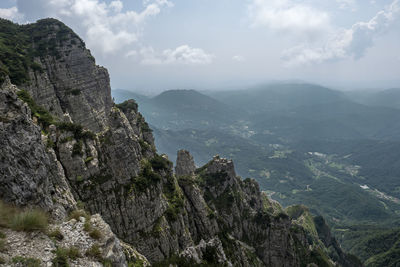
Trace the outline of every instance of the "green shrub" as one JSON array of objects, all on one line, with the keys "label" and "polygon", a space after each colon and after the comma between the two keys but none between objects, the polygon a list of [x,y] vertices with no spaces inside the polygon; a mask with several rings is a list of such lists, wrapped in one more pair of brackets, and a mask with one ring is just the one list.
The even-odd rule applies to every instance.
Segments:
[{"label": "green shrub", "polygon": [[102,238],[102,234],[101,234],[100,230],[99,230],[96,228],[95,228],[90,231],[89,232],[89,236],[92,238],[97,240],[98,239]]},{"label": "green shrub", "polygon": [[89,139],[94,140],[96,136],[94,133],[88,130],[84,130],[83,126],[75,123],[65,122],[58,122],[56,125],[59,130],[64,131],[68,131],[73,133],[74,137],[76,140],[85,139]]},{"label": "green shrub", "polygon": [[0,252],[1,252],[5,251],[7,247],[6,246],[6,241],[4,239],[0,239]]},{"label": "green shrub", "polygon": [[68,248],[67,250],[67,254],[68,258],[72,259],[73,260],[74,260],[78,258],[82,257],[78,248],[73,246],[73,247]]},{"label": "green shrub", "polygon": [[81,210],[76,210],[72,211],[69,215],[69,220],[74,219],[78,221],[79,221],[80,216],[81,217],[83,217],[87,220],[86,221],[90,220],[90,215],[85,212],[84,210],[80,209]]},{"label": "green shrub", "polygon": [[36,103],[30,95],[26,90],[21,90],[17,92],[17,96],[28,105],[31,110],[32,115],[38,118],[38,122],[45,128],[49,126],[50,125],[55,123],[55,120],[51,114],[44,108],[36,104]]},{"label": "green shrub", "polygon": [[103,260],[102,255],[100,248],[98,244],[94,244],[93,246],[86,251],[85,255],[87,256],[98,260],[101,261]]},{"label": "green shrub", "polygon": [[79,174],[76,178],[76,182],[78,182],[79,183],[84,181],[83,177],[80,175]]},{"label": "green shrub", "polygon": [[79,89],[72,89],[74,90],[70,90],[68,93],[72,95],[76,96],[81,94],[81,90]]},{"label": "green shrub", "polygon": [[20,256],[17,256],[12,258],[12,262],[16,264],[20,264],[25,267],[40,267],[41,263],[39,259],[32,258],[28,258]]},{"label": "green shrub", "polygon": [[90,162],[95,158],[91,156],[90,156],[86,158],[85,161],[86,164]]},{"label": "green shrub", "polygon": [[121,111],[126,112],[129,110],[132,110],[136,112],[138,111],[138,105],[135,100],[131,99],[129,100],[123,102],[123,103],[115,105],[121,110]]},{"label": "green shrub", "polygon": [[68,256],[68,254],[67,249],[61,248],[57,248],[57,249],[55,252],[56,255],[54,259],[52,260],[53,266],[58,267],[69,267]]},{"label": "green shrub", "polygon": [[54,230],[50,233],[49,232],[49,237],[53,238],[54,239],[59,241],[63,240],[64,237],[59,228],[57,228]]},{"label": "green shrub", "polygon": [[6,238],[6,235],[2,232],[0,230],[0,239],[2,239]]},{"label": "green shrub", "polygon": [[142,161],[142,169],[139,175],[140,176],[134,177],[132,179],[132,190],[130,191],[134,191],[138,193],[144,192],[146,189],[156,184],[160,181],[161,181],[161,176],[153,171],[150,162],[146,161]]},{"label": "green shrub", "polygon": [[11,220],[10,225],[13,230],[20,231],[45,231],[47,228],[48,224],[48,220],[47,215],[43,212],[39,210],[27,210],[15,215]]},{"label": "green shrub", "polygon": [[0,264],[5,264],[6,263],[5,258],[4,260],[1,256],[0,259]]},{"label": "green shrub", "polygon": [[170,162],[166,159],[160,155],[155,155],[150,161],[151,164],[153,169],[157,171],[157,170],[168,169],[169,167]]},{"label": "green shrub", "polygon": [[73,146],[72,155],[72,157],[76,155],[81,155],[83,154],[82,150],[83,146],[83,144],[82,140],[77,141]]}]

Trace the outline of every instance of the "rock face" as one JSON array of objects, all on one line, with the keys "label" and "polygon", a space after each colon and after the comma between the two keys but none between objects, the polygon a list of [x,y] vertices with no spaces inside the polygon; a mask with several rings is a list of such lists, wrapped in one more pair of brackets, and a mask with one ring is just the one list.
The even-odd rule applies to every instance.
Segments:
[{"label": "rock face", "polygon": [[67,212],[75,208],[76,202],[71,192],[71,188],[66,178],[61,164],[57,159],[54,151],[49,151],[42,139],[41,128],[33,122],[31,112],[27,105],[17,97],[16,93],[18,89],[7,79],[0,88],[0,178],[0,198],[6,201],[20,206],[33,205],[39,206],[48,211],[52,211],[55,218],[59,217],[64,218]]},{"label": "rock face", "polygon": [[[39,206],[45,209],[54,217],[65,220],[67,212],[75,209],[77,201],[93,214],[101,214],[92,221],[109,237],[103,244],[109,258],[119,266],[123,266],[127,260],[124,255],[143,254],[141,262],[159,263],[166,266],[170,264],[192,264],[196,263],[235,266],[305,266],[312,263],[333,266],[333,261],[318,248],[324,245],[309,241],[307,229],[296,223],[277,205],[260,192],[258,184],[252,179],[241,180],[236,175],[232,161],[216,157],[203,167],[196,169],[191,155],[186,151],[179,151],[175,176],[172,164],[166,157],[156,153],[151,130],[139,112],[135,101],[131,100],[119,105],[114,105],[111,100],[108,74],[104,68],[96,66],[95,62],[79,37],[59,21],[49,19],[29,26],[29,31],[42,33],[40,42],[49,42],[62,31],[64,38],[55,41],[55,53],[44,53],[32,59],[42,70],[26,69],[31,81],[15,87],[6,79],[0,89],[0,141],[1,145],[0,180],[0,196],[3,200],[22,206]],[[49,118],[43,111],[33,112],[41,105],[49,110],[54,118]],[[25,91],[29,91],[33,100],[21,96]],[[69,229],[69,221],[65,226],[65,232]],[[43,36],[43,26],[48,34]],[[23,103],[19,98],[24,99],[28,104]],[[132,246],[125,247],[124,242]]]},{"label": "rock face", "polygon": [[177,177],[182,176],[189,176],[193,175],[196,169],[195,163],[193,158],[188,151],[184,150],[179,150],[177,153],[177,158],[176,162],[175,173]]}]

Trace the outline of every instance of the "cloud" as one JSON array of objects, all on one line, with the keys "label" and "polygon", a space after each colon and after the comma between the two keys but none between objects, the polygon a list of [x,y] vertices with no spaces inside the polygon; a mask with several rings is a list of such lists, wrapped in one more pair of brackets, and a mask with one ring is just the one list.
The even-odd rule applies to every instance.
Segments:
[{"label": "cloud", "polygon": [[240,55],[236,55],[232,57],[232,60],[237,62],[241,62],[245,61],[245,58],[242,56]]},{"label": "cloud", "polygon": [[0,18],[17,21],[17,20],[21,20],[23,17],[24,16],[20,13],[18,11],[17,7],[12,7],[10,8],[3,8],[5,9],[0,8]]},{"label": "cloud", "polygon": [[330,60],[335,60],[347,58],[359,59],[364,56],[367,49],[372,46],[374,41],[379,35],[383,34],[391,28],[398,19],[400,14],[400,0],[395,0],[385,9],[378,12],[372,19],[367,22],[356,22],[351,28],[339,30],[329,38],[321,46],[302,45],[286,50],[283,54],[282,59],[286,61],[287,65],[297,65],[313,63],[319,63]]},{"label": "cloud", "polygon": [[356,9],[356,0],[337,0],[335,1],[339,4],[339,8],[342,9],[351,9],[353,11],[357,10]]},{"label": "cloud", "polygon": [[147,65],[163,65],[176,64],[199,65],[203,65],[212,63],[214,56],[205,52],[203,49],[197,48],[193,48],[187,45],[183,45],[173,49],[168,49],[164,50],[161,54],[157,54],[153,48],[151,47],[142,48],[140,52],[142,59],[141,63]]},{"label": "cloud", "polygon": [[248,7],[249,16],[253,27],[266,27],[272,30],[280,32],[286,32],[300,36],[304,36],[308,38],[314,38],[314,36],[327,30],[330,26],[330,16],[325,12],[303,3],[298,3],[298,1],[288,0],[251,0],[251,3]]},{"label": "cloud", "polygon": [[137,52],[136,50],[132,50],[128,51],[125,55],[125,57],[129,58],[130,57],[136,57],[138,53]]},{"label": "cloud", "polygon": [[122,1],[118,0],[111,1],[108,5],[105,1],[99,0],[16,0],[17,6],[12,9],[25,15],[25,20],[32,21],[45,17],[54,17],[60,19],[82,34],[89,47],[93,50],[106,54],[113,53],[121,49],[138,41],[141,34],[144,23],[150,18],[159,14],[163,8],[173,6],[172,2],[165,0],[145,0],[143,3],[143,8],[140,12],[132,10],[123,11],[124,7]]}]

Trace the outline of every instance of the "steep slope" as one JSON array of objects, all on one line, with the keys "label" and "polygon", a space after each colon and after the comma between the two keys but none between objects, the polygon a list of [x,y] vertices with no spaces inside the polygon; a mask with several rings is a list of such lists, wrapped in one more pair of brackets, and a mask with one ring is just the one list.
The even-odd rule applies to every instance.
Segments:
[{"label": "steep slope", "polygon": [[[307,238],[308,230],[291,220],[287,214],[260,192],[258,184],[250,179],[243,181],[236,175],[232,161],[216,157],[194,173],[193,161],[186,151],[178,153],[178,176],[173,173],[172,164],[167,158],[156,153],[151,130],[140,113],[134,99],[115,106],[111,99],[108,74],[104,68],[97,66],[81,40],[61,22],[48,18],[35,24],[20,26],[1,20],[2,34],[9,30],[25,44],[20,54],[26,62],[35,62],[34,65],[21,65],[21,80],[11,76],[15,62],[2,59],[3,79],[0,92],[0,127],[2,156],[0,198],[5,201],[23,207],[41,207],[53,217],[54,221],[63,224],[68,213],[81,206],[91,213],[99,213],[117,237],[134,247],[116,250],[118,257],[109,252],[109,242],[103,242],[100,253],[114,266],[127,266],[129,261],[138,265],[147,262],[164,266],[169,263],[184,265],[287,266],[306,266],[313,263],[323,266],[334,266],[334,260],[326,255],[321,244]],[[3,35],[0,41],[10,50],[11,45]],[[82,224],[90,219],[77,216]],[[146,257],[131,252],[135,249]],[[340,262],[346,262],[344,253]],[[38,36],[31,40],[26,36]],[[358,266],[354,263],[343,266]],[[111,240],[118,240],[112,234]]]}]

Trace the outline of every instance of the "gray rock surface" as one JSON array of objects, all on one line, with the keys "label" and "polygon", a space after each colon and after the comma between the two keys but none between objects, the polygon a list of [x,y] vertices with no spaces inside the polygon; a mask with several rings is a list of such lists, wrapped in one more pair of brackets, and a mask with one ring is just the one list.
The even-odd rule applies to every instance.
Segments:
[{"label": "gray rock surface", "polygon": [[177,153],[177,158],[176,162],[175,173],[177,177],[182,176],[192,176],[194,173],[196,169],[195,163],[193,158],[189,152],[190,151],[183,150],[179,150]]}]

